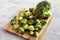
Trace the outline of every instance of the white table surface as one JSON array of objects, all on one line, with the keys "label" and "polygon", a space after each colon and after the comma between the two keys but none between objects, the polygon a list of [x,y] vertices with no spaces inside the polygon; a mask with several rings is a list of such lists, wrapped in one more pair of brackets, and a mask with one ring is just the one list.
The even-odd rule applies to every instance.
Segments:
[{"label": "white table surface", "polygon": [[[5,25],[12,19],[20,8],[25,7],[35,7],[38,2],[43,1],[41,0],[0,0],[0,40],[25,40],[23,39],[22,38],[15,35],[9,33],[4,30]],[[51,11],[53,15],[53,17],[52,21],[50,25],[44,38],[44,40],[60,40],[60,0],[48,0],[52,5]]]}]

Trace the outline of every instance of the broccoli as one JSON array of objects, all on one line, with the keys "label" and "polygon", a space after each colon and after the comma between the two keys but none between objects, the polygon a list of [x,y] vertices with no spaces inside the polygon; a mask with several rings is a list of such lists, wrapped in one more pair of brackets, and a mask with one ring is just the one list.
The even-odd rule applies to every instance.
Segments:
[{"label": "broccoli", "polygon": [[33,35],[35,33],[32,31],[30,31],[30,35]]},{"label": "broccoli", "polygon": [[38,22],[37,21],[35,17],[31,19],[28,21],[28,24],[32,25],[30,24],[34,25]]},{"label": "broccoli", "polygon": [[48,19],[50,16],[50,14],[43,14],[43,19]]},{"label": "broccoli", "polygon": [[34,8],[29,8],[29,10],[32,14],[34,9]]},{"label": "broccoli", "polygon": [[24,27],[20,27],[19,29],[19,33],[23,34],[25,31],[23,28]]},{"label": "broccoli", "polygon": [[29,18],[25,13],[23,16],[24,19],[28,19]]},{"label": "broccoli", "polygon": [[18,24],[18,19],[16,15],[10,22],[11,26],[12,25]]},{"label": "broccoli", "polygon": [[23,19],[19,22],[22,23],[26,24],[28,22],[27,19]]},{"label": "broccoli", "polygon": [[43,27],[46,23],[46,21],[45,20],[41,20],[41,22],[40,22]]},{"label": "broccoli", "polygon": [[29,28],[28,27],[28,24],[26,24],[22,27],[25,29]]},{"label": "broccoli", "polygon": [[35,16],[32,15],[30,15],[29,18],[31,19]]},{"label": "broccoli", "polygon": [[11,25],[13,25],[13,29],[18,29],[19,28],[18,21],[18,17],[16,15],[10,22]]},{"label": "broccoli", "polygon": [[42,29],[42,27],[40,23],[37,23],[35,27],[35,30],[38,31]]},{"label": "broccoli", "polygon": [[13,29],[15,29],[15,30],[19,28],[19,25],[13,25]]},{"label": "broccoli", "polygon": [[38,36],[38,32],[36,31],[35,30],[34,35],[37,37]]},{"label": "broccoli", "polygon": [[30,25],[28,28],[28,30],[33,31],[34,31],[34,26]]},{"label": "broccoli", "polygon": [[32,19],[28,21],[28,24],[34,24],[34,20]]},{"label": "broccoli", "polygon": [[50,3],[46,1],[41,1],[43,2],[38,3],[36,7],[36,16],[39,17],[37,18],[42,17],[43,13],[49,11],[51,7],[51,4]]}]

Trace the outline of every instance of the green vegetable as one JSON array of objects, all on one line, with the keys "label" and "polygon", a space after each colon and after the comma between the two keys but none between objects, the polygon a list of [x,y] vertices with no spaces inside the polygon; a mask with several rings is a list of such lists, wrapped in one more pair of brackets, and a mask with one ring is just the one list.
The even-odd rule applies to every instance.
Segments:
[{"label": "green vegetable", "polygon": [[38,3],[36,7],[36,15],[38,18],[42,17],[42,16],[44,12],[48,12],[50,10],[51,6],[51,4],[50,3],[46,1],[41,1],[43,2]]},{"label": "green vegetable", "polygon": [[13,25],[13,29],[18,29],[19,28],[18,21],[18,17],[16,16],[15,15],[14,20],[13,18],[10,22],[11,25]]},{"label": "green vegetable", "polygon": [[46,20],[41,20],[41,22],[40,22],[43,27],[46,23]]},{"label": "green vegetable", "polygon": [[16,20],[15,22],[13,18],[10,22],[11,26],[12,25],[16,23]]},{"label": "green vegetable", "polygon": [[34,24],[32,25],[36,25],[37,21],[36,19],[38,18],[35,17],[31,19],[35,20],[34,21]]},{"label": "green vegetable", "polygon": [[35,16],[32,15],[30,15],[29,18],[31,19]]},{"label": "green vegetable", "polygon": [[38,32],[36,30],[34,33],[35,36],[38,36]]},{"label": "green vegetable", "polygon": [[25,30],[23,29],[25,28],[21,27],[19,29],[19,33],[23,34]]},{"label": "green vegetable", "polygon": [[19,20],[23,20],[23,17],[19,17]]},{"label": "green vegetable", "polygon": [[14,20],[13,18],[10,22],[11,25],[18,25],[18,19],[16,15],[14,18]]},{"label": "green vegetable", "polygon": [[18,20],[18,18],[19,17],[15,16],[14,19]]},{"label": "green vegetable", "polygon": [[31,14],[33,13],[29,12],[24,13],[28,16],[33,15]]},{"label": "green vegetable", "polygon": [[29,28],[28,27],[28,24],[26,24],[22,27],[25,29]]},{"label": "green vegetable", "polygon": [[24,14],[23,17],[24,19],[28,19],[29,18],[28,15]]},{"label": "green vegetable", "polygon": [[13,25],[13,29],[15,29],[15,30],[19,28],[19,25]]},{"label": "green vegetable", "polygon": [[43,14],[49,18],[50,17],[50,13],[46,13],[48,14]]},{"label": "green vegetable", "polygon": [[19,22],[26,24],[28,22],[27,19],[23,19]]},{"label": "green vegetable", "polygon": [[28,23],[28,24],[32,25],[36,25],[37,22],[35,18],[34,20],[33,18],[29,20]]},{"label": "green vegetable", "polygon": [[24,14],[24,12],[20,12],[19,15],[21,18]]},{"label": "green vegetable", "polygon": [[28,24],[34,24],[34,20],[32,19],[28,21]]},{"label": "green vegetable", "polygon": [[44,12],[43,17],[43,19],[48,19],[50,17],[50,13],[48,12]]},{"label": "green vegetable", "polygon": [[47,15],[49,19],[50,15],[50,14],[48,13]]},{"label": "green vegetable", "polygon": [[27,28],[31,31],[34,31],[34,26],[31,25]]},{"label": "green vegetable", "polygon": [[34,9],[34,8],[29,8],[29,10],[32,14]]},{"label": "green vegetable", "polygon": [[36,23],[40,23],[40,20],[39,19],[35,20],[38,22]]},{"label": "green vegetable", "polygon": [[34,29],[37,31],[39,31],[39,28],[37,27]]},{"label": "green vegetable", "polygon": [[35,33],[32,31],[30,31],[30,35],[33,35]]},{"label": "green vegetable", "polygon": [[42,27],[40,23],[37,23],[35,27],[35,31],[36,30],[38,31],[42,29]]}]

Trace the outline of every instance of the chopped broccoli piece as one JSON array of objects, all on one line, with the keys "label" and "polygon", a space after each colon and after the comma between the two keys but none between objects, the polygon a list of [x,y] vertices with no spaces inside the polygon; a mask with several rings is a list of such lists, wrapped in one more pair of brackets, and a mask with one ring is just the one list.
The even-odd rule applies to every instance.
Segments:
[{"label": "chopped broccoli piece", "polygon": [[29,28],[28,27],[28,24],[26,24],[22,27],[25,29]]},{"label": "chopped broccoli piece", "polygon": [[35,18],[33,18],[29,20],[28,23],[29,24],[35,25],[37,22]]},{"label": "chopped broccoli piece", "polygon": [[20,12],[19,15],[21,18],[24,14],[24,12]]},{"label": "chopped broccoli piece", "polygon": [[50,14],[43,14],[43,19],[48,19],[50,16]]},{"label": "chopped broccoli piece", "polygon": [[30,31],[30,35],[33,35],[35,33],[32,31]]},{"label": "chopped broccoli piece", "polygon": [[34,8],[29,8],[29,10],[32,14],[34,9]]},{"label": "chopped broccoli piece", "polygon": [[37,31],[39,31],[39,28],[37,27],[34,29]]},{"label": "chopped broccoli piece", "polygon": [[24,24],[26,24],[28,22],[27,19],[22,19],[20,22]]},{"label": "chopped broccoli piece", "polygon": [[10,22],[11,25],[15,24],[16,20],[15,22],[13,18]]},{"label": "chopped broccoli piece", "polygon": [[18,19],[16,15],[13,20],[12,18],[11,22],[10,20],[11,25],[19,24],[18,23]]},{"label": "chopped broccoli piece", "polygon": [[18,17],[16,16],[15,15],[14,20],[18,21]]},{"label": "chopped broccoli piece", "polygon": [[29,18],[28,15],[24,14],[23,17],[24,19],[28,19]]},{"label": "chopped broccoli piece", "polygon": [[32,15],[30,15],[29,18],[31,19],[35,16]]},{"label": "chopped broccoli piece", "polygon": [[34,24],[34,20],[32,19],[28,21],[28,24]]},{"label": "chopped broccoli piece", "polygon": [[40,23],[40,20],[39,19],[35,20],[38,22],[36,23]]},{"label": "chopped broccoli piece", "polygon": [[19,28],[19,33],[23,34],[24,32],[24,28],[22,27]]},{"label": "chopped broccoli piece", "polygon": [[15,30],[19,28],[19,25],[13,25],[13,29],[15,29]]},{"label": "chopped broccoli piece", "polygon": [[35,30],[38,31],[42,29],[42,27],[40,23],[37,23],[35,27]]},{"label": "chopped broccoli piece", "polygon": [[34,31],[34,26],[31,25],[27,28],[31,31]]},{"label": "chopped broccoli piece", "polygon": [[49,10],[48,12],[44,12],[42,19],[43,18],[44,19],[48,19],[50,16]]},{"label": "chopped broccoli piece", "polygon": [[36,30],[34,33],[35,36],[38,36],[38,32]]},{"label": "chopped broccoli piece", "polygon": [[24,17],[19,17],[18,21],[19,20],[22,20],[23,18]]},{"label": "chopped broccoli piece", "polygon": [[41,20],[41,22],[40,22],[43,27],[46,23],[46,21],[45,20]]}]

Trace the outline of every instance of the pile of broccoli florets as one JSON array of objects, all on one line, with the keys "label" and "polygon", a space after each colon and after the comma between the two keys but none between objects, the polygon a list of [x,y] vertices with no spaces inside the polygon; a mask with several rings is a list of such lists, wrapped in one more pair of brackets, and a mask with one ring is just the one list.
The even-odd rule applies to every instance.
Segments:
[{"label": "pile of broccoli florets", "polygon": [[[18,30],[19,30],[19,33],[22,34],[27,30],[29,31],[30,35],[33,35],[38,36],[39,31],[41,30],[46,23],[46,22],[45,18],[46,19],[51,15],[47,12],[49,11],[51,7],[50,3],[46,1],[41,1],[43,2],[38,3],[36,7],[36,9],[32,8],[26,9],[23,11],[19,13],[19,17],[17,16],[14,17],[10,22],[10,23],[13,27],[13,29]],[[35,12],[36,12],[36,13],[35,14]],[[41,19],[40,20],[40,18],[41,18]]]}]

